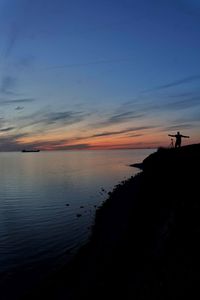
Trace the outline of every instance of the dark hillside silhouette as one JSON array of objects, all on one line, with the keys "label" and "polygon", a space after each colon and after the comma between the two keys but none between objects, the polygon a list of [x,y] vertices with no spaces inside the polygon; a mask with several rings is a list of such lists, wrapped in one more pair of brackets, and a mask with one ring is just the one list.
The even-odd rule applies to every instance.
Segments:
[{"label": "dark hillside silhouette", "polygon": [[125,299],[160,299],[192,299],[194,294],[197,300],[200,296],[200,212],[199,189],[199,178],[196,172],[200,167],[200,144],[178,148],[166,149],[160,149],[148,157],[139,166],[144,170],[137,175],[123,182],[115,188],[101,208],[97,211],[95,223],[90,243],[83,247],[74,260],[68,267],[41,286],[32,296],[28,295],[27,299],[36,299],[40,297],[44,299],[112,299],[118,298]]}]

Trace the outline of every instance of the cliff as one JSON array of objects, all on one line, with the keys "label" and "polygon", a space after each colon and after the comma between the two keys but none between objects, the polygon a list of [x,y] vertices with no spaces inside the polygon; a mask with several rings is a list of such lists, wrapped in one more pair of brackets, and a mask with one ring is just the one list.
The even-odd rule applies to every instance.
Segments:
[{"label": "cliff", "polygon": [[90,242],[82,248],[72,263],[62,272],[47,282],[39,291],[40,296],[45,299],[103,299],[119,297],[123,299],[180,299],[184,297],[191,298],[193,293],[199,298],[200,274],[200,212],[199,189],[200,152],[200,143],[176,149],[160,149],[146,158],[140,166],[144,171],[115,187],[108,199],[96,213],[96,218]]}]

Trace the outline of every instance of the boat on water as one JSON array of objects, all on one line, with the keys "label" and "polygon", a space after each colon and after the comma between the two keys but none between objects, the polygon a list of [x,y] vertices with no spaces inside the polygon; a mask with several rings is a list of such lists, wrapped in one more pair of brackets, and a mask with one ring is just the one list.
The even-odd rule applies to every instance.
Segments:
[{"label": "boat on water", "polygon": [[29,149],[24,149],[20,152],[40,152],[40,150],[38,149],[33,149],[27,150]]}]

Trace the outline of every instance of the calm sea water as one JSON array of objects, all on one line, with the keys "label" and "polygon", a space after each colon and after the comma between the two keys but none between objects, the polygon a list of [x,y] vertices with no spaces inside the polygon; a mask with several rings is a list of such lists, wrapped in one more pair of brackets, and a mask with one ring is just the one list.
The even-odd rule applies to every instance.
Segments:
[{"label": "calm sea water", "polygon": [[137,173],[137,169],[129,167],[131,163],[140,162],[155,150],[116,150],[112,151],[67,151],[28,153],[0,153],[0,275],[0,299],[7,299],[17,299],[21,293],[41,280],[51,272],[66,264],[81,245],[86,242],[90,234],[90,228],[93,223],[96,209],[107,197],[107,192],[112,190],[117,183]]}]

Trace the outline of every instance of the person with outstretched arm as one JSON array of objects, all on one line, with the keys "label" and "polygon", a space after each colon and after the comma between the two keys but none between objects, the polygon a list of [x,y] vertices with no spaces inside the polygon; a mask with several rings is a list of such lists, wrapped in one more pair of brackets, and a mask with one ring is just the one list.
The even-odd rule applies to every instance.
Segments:
[{"label": "person with outstretched arm", "polygon": [[181,132],[176,132],[178,133],[174,135],[168,134],[168,136],[173,137],[177,138],[176,139],[175,146],[175,148],[180,147],[181,147],[182,138],[189,138],[189,136],[186,136],[179,133]]}]

